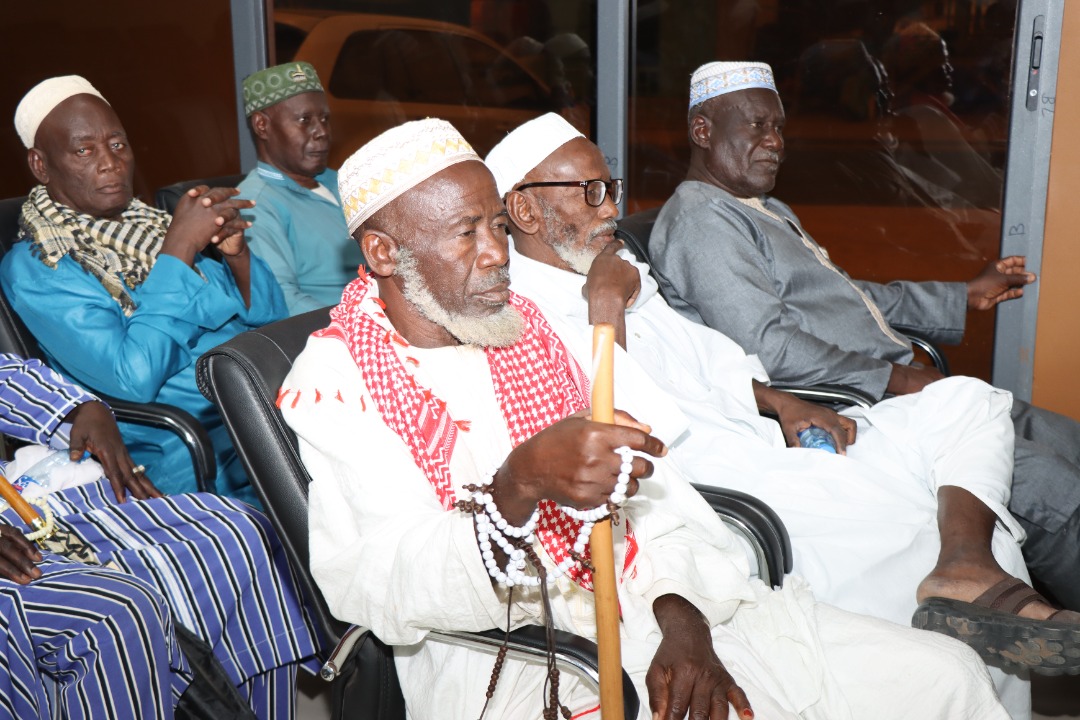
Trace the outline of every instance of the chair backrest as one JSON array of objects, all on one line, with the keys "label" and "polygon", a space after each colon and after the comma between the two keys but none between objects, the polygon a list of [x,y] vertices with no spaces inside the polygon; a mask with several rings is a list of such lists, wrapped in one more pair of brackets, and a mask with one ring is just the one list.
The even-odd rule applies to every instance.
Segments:
[{"label": "chair backrest", "polygon": [[174,212],[181,197],[191,188],[201,184],[213,187],[236,187],[246,176],[242,174],[238,174],[182,181],[171,184],[158,189],[155,194],[155,206],[172,214]]},{"label": "chair backrest", "polygon": [[[4,294],[0,291],[0,352],[17,354],[26,358],[46,359],[36,339],[14,311]],[[19,237],[19,216],[26,197],[0,199],[0,259],[8,252]]]},{"label": "chair backrest", "polygon": [[618,225],[615,235],[623,241],[627,248],[633,252],[637,260],[648,265],[651,273],[659,286],[659,294],[667,302],[668,297],[665,291],[665,283],[661,279],[652,263],[649,253],[649,240],[658,215],[662,208],[658,207],[638,212],[625,217],[618,221]]},{"label": "chair backrest", "polygon": [[330,324],[327,308],[302,314],[237,336],[200,357],[197,364],[197,380],[200,391],[217,406],[232,439],[238,456],[284,545],[294,568],[301,574],[300,581],[323,630],[333,642],[347,626],[332,616],[308,571],[308,530],[307,513],[309,476],[300,458],[296,436],[285,423],[276,405],[277,392],[311,333]]},{"label": "chair backrest", "polygon": [[[237,336],[200,357],[197,364],[197,379],[200,391],[217,406],[238,455],[280,539],[321,632],[324,660],[348,626],[333,617],[310,572],[307,517],[309,476],[299,456],[297,438],[284,421],[276,405],[277,392],[311,333],[329,324],[329,307],[295,316]],[[362,717],[374,720],[405,720],[405,708],[395,672],[392,650],[369,634],[333,685],[332,717]]]},{"label": "chair backrest", "polygon": [[639,261],[651,265],[648,250],[649,238],[660,210],[658,207],[629,215],[619,220],[616,236],[623,240],[627,248],[631,250]]}]

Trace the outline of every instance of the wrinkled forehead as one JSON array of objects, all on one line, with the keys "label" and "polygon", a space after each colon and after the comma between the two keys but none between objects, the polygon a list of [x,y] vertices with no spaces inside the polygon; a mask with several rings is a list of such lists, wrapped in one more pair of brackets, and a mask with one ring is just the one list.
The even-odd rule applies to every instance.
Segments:
[{"label": "wrinkled forehead", "polygon": [[65,145],[76,140],[124,134],[124,129],[117,115],[110,105],[96,96],[80,94],[71,97],[58,104],[43,120],[37,131],[35,144],[61,143]]},{"label": "wrinkled forehead", "polygon": [[701,113],[714,117],[730,116],[744,118],[756,117],[764,115],[780,118],[784,118],[784,108],[778,94],[772,90],[753,88],[734,92],[708,100],[701,106]]},{"label": "wrinkled forehead", "polygon": [[496,188],[494,178],[484,163],[478,160],[467,160],[447,167],[407,189],[391,201],[374,216],[381,222],[391,222],[402,234],[413,235],[436,228],[445,229],[448,223],[470,218],[483,219],[494,216],[505,210]]},{"label": "wrinkled forehead", "polygon": [[530,180],[536,181],[551,180],[571,180],[606,179],[611,175],[601,149],[585,137],[577,137],[560,146],[526,176]]}]

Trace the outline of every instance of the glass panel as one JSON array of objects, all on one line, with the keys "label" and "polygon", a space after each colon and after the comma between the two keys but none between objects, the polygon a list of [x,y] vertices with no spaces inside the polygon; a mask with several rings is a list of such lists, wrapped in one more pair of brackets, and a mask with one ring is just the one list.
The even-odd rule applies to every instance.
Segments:
[{"label": "glass panel", "polygon": [[[686,132],[688,79],[697,66],[713,60],[759,60],[772,64],[787,115],[785,159],[773,195],[791,205],[809,231],[852,276],[870,280],[914,279],[967,280],[999,253],[1000,213],[1009,108],[1009,81],[1016,0],[891,0],[825,0],[821,2],[720,0],[679,3],[641,2],[638,6],[629,122],[628,213],[662,204],[685,175],[689,155]],[[963,346],[945,349],[955,372],[989,379],[994,313],[970,313]]]},{"label": "glass panel", "polygon": [[591,134],[595,102],[594,46],[596,1],[558,0],[401,0],[397,2],[313,0],[278,0],[273,13],[276,63],[294,59],[312,62],[327,87],[333,123],[334,139],[330,161],[336,168],[361,144],[399,122],[431,116],[451,121],[483,155],[507,132],[528,119],[549,111],[560,112],[583,131]]},{"label": "glass panel", "polygon": [[34,84],[47,77],[77,73],[83,75],[112,103],[126,129],[136,157],[135,193],[151,203],[156,188],[181,180],[234,174],[240,172],[231,27],[229,3],[218,0],[192,0],[179,12],[164,12],[159,4],[136,0],[115,0],[106,11],[98,4],[72,0],[56,0],[48,3],[4,2],[0,24],[0,60],[5,68],[5,80],[0,85],[0,152],[6,172],[0,175],[0,198],[26,194],[35,182],[27,167],[25,151],[14,132],[12,120],[17,102]]}]

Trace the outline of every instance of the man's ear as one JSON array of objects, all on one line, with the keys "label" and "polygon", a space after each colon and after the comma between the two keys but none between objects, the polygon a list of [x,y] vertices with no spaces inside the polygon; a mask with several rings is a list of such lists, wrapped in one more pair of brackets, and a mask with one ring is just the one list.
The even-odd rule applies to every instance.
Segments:
[{"label": "man's ear", "polygon": [[363,253],[367,266],[372,273],[379,277],[389,277],[393,275],[396,268],[397,242],[392,236],[374,229],[366,230],[362,227],[358,232],[359,236],[357,240]]},{"label": "man's ear", "polygon": [[524,193],[517,191],[511,191],[506,195],[505,203],[510,220],[515,228],[519,229],[524,233],[530,235],[536,234],[540,229],[540,217],[538,209],[532,199]]},{"label": "man's ear", "polygon": [[691,142],[696,146],[702,149],[709,149],[711,142],[711,136],[712,122],[703,115],[699,113],[695,113],[690,119],[689,126],[689,137]]},{"label": "man's ear", "polygon": [[40,184],[45,185],[49,184],[49,175],[46,161],[44,156],[41,151],[36,148],[29,148],[27,158],[29,169]]},{"label": "man's ear", "polygon": [[266,140],[268,136],[268,126],[270,123],[270,119],[268,115],[261,111],[254,111],[249,119],[251,128],[256,138]]}]

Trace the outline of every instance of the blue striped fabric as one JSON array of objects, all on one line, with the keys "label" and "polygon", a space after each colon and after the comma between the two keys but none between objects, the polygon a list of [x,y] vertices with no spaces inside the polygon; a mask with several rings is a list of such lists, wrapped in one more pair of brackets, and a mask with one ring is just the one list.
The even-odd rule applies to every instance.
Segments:
[{"label": "blue striped fabric", "polygon": [[69,382],[37,359],[24,359],[16,355],[0,353],[0,433],[16,438],[48,446],[50,436],[54,433],[64,416],[80,403],[98,399],[94,395]]},{"label": "blue striped fabric", "polygon": [[[50,717],[56,711],[69,718],[100,717],[172,718],[174,704],[190,679],[189,669],[173,638],[172,622],[184,624],[210,645],[221,664],[260,718],[293,718],[296,664],[306,659],[313,670],[316,640],[285,555],[265,517],[246,505],[213,495],[197,494],[116,504],[106,480],[53,494],[48,499],[63,528],[86,542],[111,569],[82,565],[49,553],[41,565],[45,575],[25,588],[0,578],[0,610],[7,620],[0,629],[0,715],[18,718]],[[3,518],[18,527],[21,523],[8,509]],[[43,675],[55,683],[55,701]]]}]

